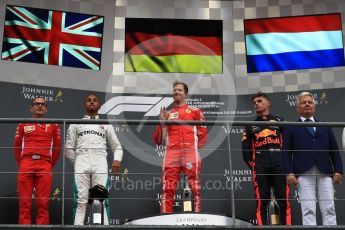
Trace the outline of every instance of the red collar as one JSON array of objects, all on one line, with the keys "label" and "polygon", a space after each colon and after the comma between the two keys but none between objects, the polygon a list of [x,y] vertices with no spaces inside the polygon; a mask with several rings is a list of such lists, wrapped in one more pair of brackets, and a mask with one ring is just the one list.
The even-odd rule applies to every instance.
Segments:
[{"label": "red collar", "polygon": [[174,108],[186,108],[189,106],[186,104],[182,105],[175,105]]}]

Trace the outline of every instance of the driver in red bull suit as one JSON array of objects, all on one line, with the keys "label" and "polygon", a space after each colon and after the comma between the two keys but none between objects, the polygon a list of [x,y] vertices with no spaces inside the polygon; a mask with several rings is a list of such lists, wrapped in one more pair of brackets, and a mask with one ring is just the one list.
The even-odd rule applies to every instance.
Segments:
[{"label": "driver in red bull suit", "polygon": [[[286,181],[285,175],[283,174],[282,159],[282,154],[280,151],[282,147],[282,127],[274,126],[257,126],[252,125],[245,127],[242,137],[242,152],[245,163],[249,166],[252,171],[252,179],[254,187],[257,204],[256,217],[257,217],[258,225],[265,225],[269,224],[267,213],[267,209],[270,199],[270,187],[273,186],[276,200],[277,200],[280,210],[280,224],[285,225],[291,225],[291,212],[289,200],[289,187]],[[256,121],[284,121],[284,119],[270,114],[269,112],[270,102],[268,97],[264,92],[259,92],[252,97],[253,106],[257,116]]]}]

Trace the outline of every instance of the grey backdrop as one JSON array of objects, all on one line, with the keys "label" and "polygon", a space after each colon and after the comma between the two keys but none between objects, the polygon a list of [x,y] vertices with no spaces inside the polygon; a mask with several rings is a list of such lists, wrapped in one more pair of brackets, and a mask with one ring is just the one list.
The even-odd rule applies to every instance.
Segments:
[{"label": "grey backdrop", "polygon": [[[154,127],[147,125],[123,125],[113,124],[120,140],[125,150],[121,173],[118,177],[111,177],[111,212],[112,224],[120,224],[128,220],[150,215],[159,215],[159,196],[161,192],[161,185],[160,180],[162,159],[164,150],[162,146],[156,146],[153,142],[153,135]],[[254,193],[251,181],[251,172],[243,162],[241,152],[241,139],[242,127],[209,126],[208,128],[209,138],[208,143],[201,152],[202,160],[202,202],[203,212],[208,212],[226,215],[231,215],[231,208],[230,197],[231,187],[229,181],[229,143],[232,161],[235,184],[234,188],[236,203],[236,217],[255,223],[255,206]],[[40,87],[26,84],[2,83],[1,98],[3,98],[2,117],[21,118],[27,118],[31,116],[28,110],[30,102],[29,96],[46,96],[49,102],[48,111],[48,118],[79,118],[83,116],[83,98],[91,92],[86,91],[49,87]],[[0,166],[1,170],[0,177],[3,186],[0,187],[0,224],[16,224],[18,215],[16,174],[17,168],[12,149],[15,130],[15,124],[0,124]],[[203,107],[207,120],[224,120],[235,119],[230,115],[222,115],[218,112],[230,114],[237,113],[235,120],[253,120],[254,116],[250,99],[251,95],[236,96],[192,95],[189,102],[195,106]],[[72,196],[73,170],[71,165],[62,155],[57,165],[54,169],[54,180],[51,198],[51,224],[62,224],[62,195],[63,189],[62,176],[65,172],[65,224],[72,224]],[[339,99],[343,94],[343,89],[313,90],[318,101],[317,112],[317,118],[326,121],[341,121],[344,115],[337,111],[345,106],[345,102]],[[296,96],[299,92],[290,92],[286,93],[277,93],[270,95],[272,100],[272,113],[282,116],[287,120],[296,120],[296,114],[294,105]],[[344,211],[345,186],[336,186],[336,206],[339,224],[345,224],[340,214]],[[292,202],[293,224],[301,224],[300,206],[296,198],[296,189],[292,188],[291,198]],[[156,119],[157,117],[143,117],[145,112],[123,112],[117,116],[110,116],[102,115],[103,118],[134,119]],[[339,143],[342,129],[336,127],[334,131]],[[99,93],[102,101],[108,100],[104,93]],[[180,211],[179,202],[181,202],[177,196],[176,211]],[[236,107],[230,105],[235,99],[238,103]],[[222,102],[217,106],[212,106],[214,101]],[[130,95],[111,94],[113,97]],[[62,167],[64,160],[66,168],[64,173]],[[45,90],[45,93],[37,93],[38,90]],[[226,139],[228,133],[230,137],[230,143]],[[59,190],[58,194],[54,195],[55,189]],[[176,195],[180,195],[182,190],[178,190]],[[57,97],[59,90],[62,96]],[[26,92],[37,92],[35,93],[21,93]],[[109,157],[109,161],[113,160]]]}]

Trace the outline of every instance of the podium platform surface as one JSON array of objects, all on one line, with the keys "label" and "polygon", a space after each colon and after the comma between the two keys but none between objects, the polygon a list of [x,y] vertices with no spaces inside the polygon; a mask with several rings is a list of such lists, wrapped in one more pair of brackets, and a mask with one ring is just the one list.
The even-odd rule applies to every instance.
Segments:
[{"label": "podium platform surface", "polygon": [[205,229],[216,230],[245,229],[252,229],[259,230],[266,229],[295,230],[304,229],[308,230],[315,229],[321,229],[334,230],[345,229],[345,225],[333,226],[302,226],[298,225],[292,226],[258,226],[254,225],[250,226],[232,225],[228,226],[194,225],[159,225],[163,223],[157,223],[154,225],[116,225],[104,226],[86,225],[82,226],[64,225],[24,225],[8,224],[0,225],[0,229],[7,230],[16,230],[20,229],[25,230],[38,230],[74,230],[91,229],[114,230],[133,230],[144,229],[167,230],[174,230]]},{"label": "podium platform surface", "polygon": [[233,225],[244,226],[252,226],[252,224],[248,222],[238,219],[233,220],[233,218],[226,216],[214,214],[200,213],[174,213],[172,214],[166,214],[155,216],[147,217],[127,222],[125,225],[168,225],[172,226],[175,225],[188,225],[211,226],[229,226]]}]

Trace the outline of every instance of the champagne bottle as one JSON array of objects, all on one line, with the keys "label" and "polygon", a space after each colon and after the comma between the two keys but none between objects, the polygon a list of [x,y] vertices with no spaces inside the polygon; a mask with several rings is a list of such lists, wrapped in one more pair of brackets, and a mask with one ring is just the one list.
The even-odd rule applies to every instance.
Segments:
[{"label": "champagne bottle", "polygon": [[183,203],[183,212],[192,212],[193,210],[193,203],[192,194],[193,196],[191,189],[190,189],[187,176],[185,176],[185,185],[186,185],[183,191],[183,197],[182,195]]},{"label": "champagne bottle", "polygon": [[101,225],[102,223],[102,205],[100,201],[96,199],[95,199],[93,203],[92,204],[91,209],[92,207],[92,224],[97,225]]},{"label": "champagne bottle", "polygon": [[279,225],[280,223],[280,209],[278,204],[275,198],[274,190],[273,187],[270,187],[270,195],[271,199],[269,204],[267,208],[267,210],[268,224],[273,225]]}]

